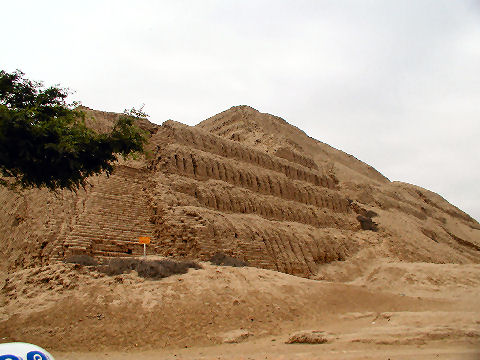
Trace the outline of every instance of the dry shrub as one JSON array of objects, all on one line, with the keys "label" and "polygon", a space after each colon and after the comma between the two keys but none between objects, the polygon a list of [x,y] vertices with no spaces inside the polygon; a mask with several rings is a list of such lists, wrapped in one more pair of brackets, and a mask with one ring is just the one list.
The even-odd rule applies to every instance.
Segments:
[{"label": "dry shrub", "polygon": [[290,335],[289,339],[284,343],[289,344],[323,344],[328,342],[325,332],[321,331],[301,331]]},{"label": "dry shrub", "polygon": [[153,261],[140,261],[137,266],[136,270],[139,276],[146,278],[157,279],[166,277],[177,274],[184,274],[188,272],[189,268],[200,269],[201,267],[200,265],[192,261],[184,261],[162,260],[157,260]]},{"label": "dry shrub", "polygon": [[373,221],[370,217],[366,217],[358,214],[357,219],[360,223],[362,230],[370,230],[376,232],[378,231],[378,224]]},{"label": "dry shrub", "polygon": [[230,256],[228,256],[222,252],[217,252],[210,260],[211,263],[215,265],[222,266],[242,267],[250,265],[248,263],[248,262],[240,260]]},{"label": "dry shrub", "polygon": [[126,272],[129,272],[136,269],[139,259],[133,258],[112,258],[107,262],[103,265],[98,268],[98,270],[108,275],[113,276],[122,274]]},{"label": "dry shrub", "polygon": [[135,258],[113,258],[105,265],[98,267],[98,270],[108,275],[113,276],[122,274],[134,270],[142,277],[152,279],[159,279],[178,274],[186,274],[190,268],[199,269],[203,268],[199,264],[193,261],[177,261],[165,259],[166,260],[146,260]]},{"label": "dry shrub", "polygon": [[65,259],[65,263],[70,263],[82,265],[87,266],[97,266],[98,262],[91,256],[84,254],[78,254],[76,255],[72,255]]}]

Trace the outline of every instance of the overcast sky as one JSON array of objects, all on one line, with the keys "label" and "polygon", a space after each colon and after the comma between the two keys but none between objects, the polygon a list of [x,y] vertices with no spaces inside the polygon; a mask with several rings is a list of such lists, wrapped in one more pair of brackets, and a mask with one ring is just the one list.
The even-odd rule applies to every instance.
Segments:
[{"label": "overcast sky", "polygon": [[96,109],[119,112],[143,104],[152,121],[158,123],[171,119],[193,125],[232,106],[244,104],[281,117],[313,137],[349,153],[373,166],[390,179],[416,184],[436,192],[478,220],[480,215],[480,1],[405,0],[389,1],[290,0],[158,1],[2,1],[0,68],[9,71],[20,69],[31,79],[44,81],[47,85],[60,84],[76,91],[72,99]]}]

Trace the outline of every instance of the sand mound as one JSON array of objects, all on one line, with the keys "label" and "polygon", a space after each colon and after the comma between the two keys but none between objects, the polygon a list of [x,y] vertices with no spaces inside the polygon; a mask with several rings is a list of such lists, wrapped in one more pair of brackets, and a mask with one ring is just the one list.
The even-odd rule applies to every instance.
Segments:
[{"label": "sand mound", "polygon": [[233,330],[242,329],[258,337],[282,333],[310,323],[328,323],[334,314],[347,312],[398,311],[410,309],[425,310],[432,307],[444,308],[442,302],[372,292],[357,286],[323,283],[265,270],[249,268],[219,267],[203,263],[204,269],[192,270],[183,275],[176,275],[160,280],[146,280],[138,276],[136,272],[110,277],[86,267],[68,264],[59,264],[33,269],[23,270],[9,276],[3,287],[4,303],[2,307],[0,330],[7,341],[21,340],[35,343],[50,349],[62,350],[121,349],[127,348],[204,345],[222,342],[222,334]]}]

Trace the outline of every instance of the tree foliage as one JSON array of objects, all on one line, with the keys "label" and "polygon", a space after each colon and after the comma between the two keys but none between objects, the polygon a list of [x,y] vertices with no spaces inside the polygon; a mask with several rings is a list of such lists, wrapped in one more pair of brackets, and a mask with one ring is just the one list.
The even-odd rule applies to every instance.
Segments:
[{"label": "tree foliage", "polygon": [[85,185],[87,177],[104,172],[110,174],[113,170],[113,165],[118,155],[127,156],[134,152],[142,152],[146,139],[145,133],[135,125],[135,118],[146,115],[140,110],[126,111],[118,120],[109,134],[98,134],[84,124],[85,114],[75,109],[77,103],[67,103],[68,90],[55,86],[44,88],[41,83],[32,81],[24,78],[24,73],[18,70],[12,74],[1,70],[0,78],[0,184],[14,186],[22,188],[45,187],[52,190],[63,189],[75,190]]}]

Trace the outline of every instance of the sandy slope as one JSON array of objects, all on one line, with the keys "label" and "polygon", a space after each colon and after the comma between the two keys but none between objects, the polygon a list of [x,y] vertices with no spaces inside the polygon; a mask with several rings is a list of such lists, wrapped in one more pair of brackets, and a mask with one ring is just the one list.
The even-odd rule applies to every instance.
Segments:
[{"label": "sandy slope", "polygon": [[[0,329],[2,342],[23,341],[35,343],[53,351],[58,359],[122,359],[134,355],[149,359],[166,358],[243,359],[384,358],[388,354],[401,358],[413,358],[415,353],[423,358],[475,358],[480,345],[480,265],[440,265],[416,263],[385,263],[373,266],[370,273],[348,284],[304,279],[276,272],[252,268],[217,267],[205,263],[203,270],[192,270],[187,274],[173,276],[160,281],[144,280],[134,273],[113,277],[103,276],[86,268],[60,264],[20,271],[10,275],[3,287]],[[285,345],[285,341],[292,332],[307,329],[327,331],[329,343],[321,345]],[[242,344],[222,344],[225,334],[238,329],[245,329],[252,335]]]},{"label": "sandy slope", "polygon": [[[330,171],[339,181],[335,190],[349,201],[353,212],[349,215],[355,226],[342,230],[334,220],[323,232],[337,242],[353,245],[340,257],[328,257],[314,263],[308,279],[262,269],[218,267],[207,264],[202,269],[156,281],[141,279],[134,273],[113,277],[105,276],[85,267],[49,262],[49,254],[53,252],[55,239],[64,239],[73,226],[73,220],[85,209],[88,190],[54,195],[40,191],[32,191],[20,197],[0,189],[0,204],[5,213],[0,217],[1,249],[7,256],[0,269],[11,272],[0,273],[0,342],[21,341],[31,342],[51,350],[58,359],[124,359],[134,357],[155,359],[480,359],[480,224],[436,194],[415,186],[399,182],[391,182],[374,169],[351,156],[309,137],[280,118],[259,112],[249,107],[236,107],[206,120],[195,127],[262,152],[296,158],[298,164],[315,164]],[[282,222],[271,222],[263,212],[244,215],[202,204],[170,189],[171,177],[159,189],[168,189],[156,195],[174,209],[194,207],[203,217],[177,218],[173,210],[170,219],[179,239],[188,232],[178,224],[190,221],[193,229],[212,214],[211,221],[217,228],[218,237],[206,238],[230,246],[241,233],[237,228],[257,226],[261,233],[273,232]],[[284,343],[292,332],[309,329],[325,331],[329,342],[321,345],[288,345]],[[379,232],[361,230],[355,215],[373,211]],[[305,225],[285,215],[282,239],[290,226],[297,230],[289,232],[292,241],[304,235]],[[219,190],[236,187],[210,178],[204,191],[215,192],[222,200],[230,194]],[[250,336],[240,344],[225,344],[223,339],[233,331],[246,331]],[[99,117],[98,130],[106,132],[117,114],[95,112]],[[235,146],[196,133],[198,139],[211,139],[210,147]],[[297,260],[298,251],[278,255]],[[268,198],[256,191],[255,197],[266,203]],[[245,256],[253,247],[244,247]],[[132,169],[146,165],[140,161]],[[206,154],[206,160],[217,156]],[[194,183],[184,182],[187,188]],[[157,173],[157,180],[165,176]]]}]

